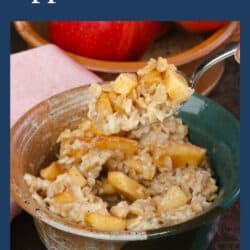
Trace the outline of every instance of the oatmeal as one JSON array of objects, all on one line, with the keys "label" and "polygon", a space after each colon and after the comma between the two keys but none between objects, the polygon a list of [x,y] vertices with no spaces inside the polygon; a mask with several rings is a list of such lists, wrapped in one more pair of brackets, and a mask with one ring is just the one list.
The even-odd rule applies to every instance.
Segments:
[{"label": "oatmeal", "polygon": [[191,96],[194,90],[189,87],[185,78],[179,73],[174,65],[167,63],[166,59],[158,58],[158,60],[152,59],[148,62],[147,66],[135,73],[122,73],[113,81],[111,83],[102,85],[94,84],[90,87],[91,100],[89,104],[89,108],[88,117],[94,121],[95,126],[106,134],[111,134],[118,133],[121,131],[129,131],[134,129],[141,125],[146,125],[157,121],[161,122]]},{"label": "oatmeal", "polygon": [[[139,71],[137,75],[123,74],[109,85],[90,87],[94,97],[89,107],[89,112],[76,129],[63,131],[58,138],[60,149],[58,153],[58,159],[45,168],[41,169],[40,176],[35,177],[27,173],[24,178],[34,199],[44,208],[64,218],[69,221],[83,226],[105,231],[140,231],[159,228],[183,222],[196,216],[208,209],[216,198],[218,189],[209,166],[205,149],[192,144],[188,140],[188,127],[178,118],[174,116],[164,119],[171,105],[178,105],[193,93],[184,85],[188,93],[185,97],[178,96],[162,106],[162,102],[171,96],[163,86],[162,78],[169,70],[176,73],[174,66],[168,64],[161,58],[156,61],[152,59],[145,68]],[[147,92],[143,93],[144,86],[148,87]],[[143,103],[138,107],[135,100]],[[152,103],[156,102],[161,104],[158,106]],[[158,120],[162,122],[150,124]],[[150,104],[155,109],[149,109]],[[158,112],[162,112],[159,119]],[[142,93],[142,97],[136,97]],[[142,80],[144,76],[149,77]],[[163,92],[164,98],[160,96]]]}]

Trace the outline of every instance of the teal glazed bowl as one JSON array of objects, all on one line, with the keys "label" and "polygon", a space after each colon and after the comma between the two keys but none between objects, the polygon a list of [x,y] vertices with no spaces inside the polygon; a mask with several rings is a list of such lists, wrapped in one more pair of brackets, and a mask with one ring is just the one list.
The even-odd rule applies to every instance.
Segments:
[{"label": "teal glazed bowl", "polygon": [[103,249],[101,250],[119,249],[127,243],[125,242],[147,240],[157,238],[174,236],[183,232],[188,231],[209,223],[231,206],[238,198],[240,193],[239,180],[239,122],[227,111],[217,104],[205,97],[195,94],[190,99],[182,108],[179,114],[185,124],[189,125],[189,135],[190,139],[193,143],[204,147],[208,150],[208,154],[219,188],[219,194],[217,199],[214,203],[208,210],[196,217],[181,224],[143,232],[114,232],[116,233],[94,231],[66,221],[55,215],[40,207],[32,197],[26,184],[23,179],[23,175],[27,172],[33,174],[37,174],[39,170],[55,157],[55,146],[58,135],[66,128],[74,128],[81,120],[86,109],[89,98],[85,87],[79,87],[59,94],[44,101],[36,106],[21,117],[12,129],[11,134],[11,191],[13,197],[19,205],[27,212],[33,216],[36,228],[41,239],[48,249],[58,249],[62,250],[70,249],[74,250],[93,249]]}]

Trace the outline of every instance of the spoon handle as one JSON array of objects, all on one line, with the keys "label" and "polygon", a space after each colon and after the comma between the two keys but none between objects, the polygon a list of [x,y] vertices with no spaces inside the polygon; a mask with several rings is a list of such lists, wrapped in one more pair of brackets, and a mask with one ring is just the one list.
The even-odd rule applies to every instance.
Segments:
[{"label": "spoon handle", "polygon": [[235,59],[239,64],[240,62],[240,47],[239,43],[233,43],[229,45],[224,49],[224,50],[212,56],[205,61],[201,64],[198,67],[192,75],[190,81],[192,88],[193,86],[194,88],[198,81],[205,72],[213,66],[218,63],[234,55]]}]

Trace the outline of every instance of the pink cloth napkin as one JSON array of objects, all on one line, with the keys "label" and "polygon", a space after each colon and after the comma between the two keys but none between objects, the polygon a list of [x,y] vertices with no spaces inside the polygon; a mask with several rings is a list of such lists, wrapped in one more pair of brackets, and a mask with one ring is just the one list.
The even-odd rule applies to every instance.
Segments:
[{"label": "pink cloth napkin", "polygon": [[67,56],[62,50],[52,44],[44,46],[18,53],[11,55],[10,64],[11,90],[11,125],[13,125],[20,116],[34,105],[51,96],[70,88],[101,81],[100,78]]},{"label": "pink cloth napkin", "polygon": [[[10,59],[11,105],[11,126],[17,121],[19,117],[27,111],[33,106],[45,99],[51,96],[70,88],[102,81],[99,77],[86,69],[81,65],[77,63],[66,55],[62,50],[52,44],[14,54],[12,54]],[[11,199],[11,219],[21,211],[16,204]]]}]

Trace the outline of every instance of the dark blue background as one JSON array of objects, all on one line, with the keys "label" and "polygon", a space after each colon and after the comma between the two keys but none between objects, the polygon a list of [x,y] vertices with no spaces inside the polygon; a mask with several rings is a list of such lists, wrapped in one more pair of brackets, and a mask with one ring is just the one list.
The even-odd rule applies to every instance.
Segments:
[{"label": "dark blue background", "polygon": [[2,0],[0,4],[0,79],[0,160],[0,176],[1,180],[0,189],[0,233],[0,250],[10,249],[9,240],[10,225],[9,210],[9,136],[9,97],[10,93],[9,86],[9,33],[10,21],[15,20],[29,20],[82,19],[101,20],[99,19],[113,20],[131,20],[131,19],[144,20],[241,20],[241,63],[241,170],[241,249],[246,250],[250,249],[249,245],[250,235],[249,231],[250,219],[250,166],[249,162],[250,152],[249,139],[250,117],[250,84],[249,79],[250,67],[249,38],[250,30],[249,19],[248,17],[250,8],[239,1],[223,0],[196,1],[198,0],[173,1],[161,0],[145,1],[125,0],[121,1],[117,0],[57,0],[57,4],[53,5],[47,5],[47,1],[41,0],[41,5],[31,5],[32,0]]}]

